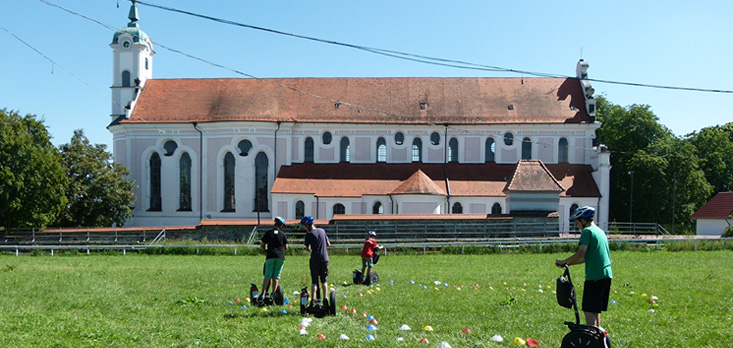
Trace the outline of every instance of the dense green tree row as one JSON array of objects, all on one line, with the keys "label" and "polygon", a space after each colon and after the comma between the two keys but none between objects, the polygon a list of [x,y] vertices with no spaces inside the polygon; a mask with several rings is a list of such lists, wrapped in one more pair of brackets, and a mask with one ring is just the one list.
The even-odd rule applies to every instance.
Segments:
[{"label": "dense green tree row", "polygon": [[14,228],[45,227],[51,225],[69,227],[74,226],[95,227],[110,226],[114,223],[121,226],[131,214],[131,207],[134,203],[133,183],[127,179],[128,169],[112,162],[112,155],[106,152],[106,145],[91,145],[81,130],[76,131],[70,143],[57,148],[52,145],[49,134],[44,123],[33,115],[20,116],[17,112],[0,109],[0,227],[6,231]]},{"label": "dense green tree row", "polygon": [[716,193],[733,190],[733,122],[722,126],[709,127],[683,137],[676,136],[667,128],[661,124],[648,105],[633,105],[626,107],[614,105],[601,96],[598,101],[597,116],[602,125],[597,132],[597,142],[607,145],[611,155],[610,219],[614,221],[655,222],[668,224],[674,222],[679,226],[691,225],[690,216]]}]

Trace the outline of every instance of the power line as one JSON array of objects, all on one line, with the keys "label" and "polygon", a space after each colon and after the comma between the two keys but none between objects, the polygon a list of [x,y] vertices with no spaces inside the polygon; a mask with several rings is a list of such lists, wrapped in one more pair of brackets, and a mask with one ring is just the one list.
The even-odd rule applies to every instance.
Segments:
[{"label": "power line", "polygon": [[[393,114],[371,109],[334,98],[319,95],[290,86],[279,83],[270,79],[259,78],[253,75],[204,59],[164,45],[158,42],[156,45],[170,51],[184,56],[243,76],[291,90],[298,93],[332,102],[362,110],[373,112],[382,116],[396,118],[403,118],[403,117]],[[109,25],[103,23],[97,20],[61,6],[44,0],[38,0],[44,3],[96,23],[112,31],[116,31],[117,29]],[[452,125],[448,128],[459,130],[475,134],[486,135],[481,131],[481,133],[468,129]],[[590,151],[596,151],[593,147],[586,147],[572,146],[572,148]],[[538,141],[532,141],[533,144],[548,146],[554,146],[554,144],[549,144]],[[661,156],[651,156],[660,158],[669,157],[686,157],[677,155],[668,154]],[[505,136],[497,136],[489,135],[490,137],[500,139],[510,139]],[[630,153],[615,151],[609,151],[609,153],[615,153],[628,154]],[[513,142],[517,139],[510,138]],[[143,3],[136,0],[135,3]],[[293,122],[299,122],[296,120],[290,120]],[[140,118],[144,121],[147,120]]]},{"label": "power line", "polygon": [[[577,77],[565,75],[539,72],[485,65],[481,64],[414,54],[399,51],[377,48],[306,36],[238,22],[179,9],[171,7],[159,5],[137,0],[129,0],[135,3],[172,12],[180,13],[221,23],[255,30],[333,45],[345,47],[404,60],[422,63],[462,69],[523,74],[541,77],[548,77],[577,79]],[[729,94],[733,94],[733,90],[711,89],[660,85],[589,78],[588,81],[611,84],[661,89],[689,91]]]},{"label": "power line", "polygon": [[45,59],[52,63],[52,74],[53,72],[53,67],[57,66],[74,78],[86,85],[99,94],[108,99],[112,99],[111,98],[80,77],[76,75],[64,67],[30,44],[0,24],[0,28],[6,32],[20,42],[41,56]]}]

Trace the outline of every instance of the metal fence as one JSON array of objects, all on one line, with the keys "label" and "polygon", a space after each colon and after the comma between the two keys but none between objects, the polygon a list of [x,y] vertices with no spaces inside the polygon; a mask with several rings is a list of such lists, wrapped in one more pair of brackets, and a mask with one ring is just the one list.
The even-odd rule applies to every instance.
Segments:
[{"label": "metal fence", "polygon": [[[487,241],[498,239],[535,238],[565,238],[569,232],[560,230],[558,223],[472,222],[435,221],[428,223],[403,223],[368,222],[361,224],[339,224],[318,226],[325,229],[330,239],[342,243],[357,242],[364,239],[367,231],[373,230],[377,232],[380,242],[404,243],[408,242]],[[4,234],[4,238],[0,240],[0,244],[12,245],[31,244],[57,245],[62,244],[109,244],[126,245],[155,244],[166,240],[166,228],[139,229],[135,228],[77,229],[65,229],[59,228],[40,231],[35,229],[14,231]],[[601,227],[610,234],[670,236],[668,232],[660,225],[655,223],[612,223]],[[256,226],[246,238],[247,244],[255,244],[271,226]],[[292,225],[284,229],[290,239],[304,240],[305,231]],[[569,233],[579,233],[576,229]],[[185,232],[175,231],[184,235]]]},{"label": "metal fence", "polygon": [[[12,252],[17,256],[23,253],[33,252],[37,250],[49,252],[52,256],[59,251],[72,250],[89,254],[93,251],[120,251],[124,256],[129,252],[134,252],[146,250],[175,249],[195,249],[197,255],[201,249],[231,249],[235,256],[240,249],[247,249],[258,248],[258,245],[240,244],[214,244],[172,245],[106,245],[90,244],[88,245],[0,245],[0,252]],[[501,249],[514,249],[520,247],[529,247],[538,246],[540,251],[545,247],[558,244],[577,244],[577,239],[523,239],[519,240],[487,241],[459,241],[425,242],[384,243],[384,255],[388,254],[389,249],[422,249],[424,253],[432,249],[450,247],[459,247],[463,248],[470,247],[493,247]],[[698,251],[698,244],[702,242],[718,242],[733,241],[733,238],[664,238],[662,239],[611,239],[610,243],[626,243],[660,247],[673,242],[689,242],[694,244],[694,251]],[[362,249],[363,243],[339,243],[330,245],[332,249]],[[294,244],[293,248],[304,248],[299,244]]]}]

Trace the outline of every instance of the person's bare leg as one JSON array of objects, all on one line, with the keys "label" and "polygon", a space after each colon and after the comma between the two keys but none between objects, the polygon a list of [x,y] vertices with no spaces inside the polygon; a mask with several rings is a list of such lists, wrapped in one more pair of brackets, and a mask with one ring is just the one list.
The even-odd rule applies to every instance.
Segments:
[{"label": "person's bare leg", "polygon": [[584,311],[586,323],[588,325],[597,326],[595,327],[600,327],[600,323],[601,321],[600,317],[600,313],[586,312]]}]

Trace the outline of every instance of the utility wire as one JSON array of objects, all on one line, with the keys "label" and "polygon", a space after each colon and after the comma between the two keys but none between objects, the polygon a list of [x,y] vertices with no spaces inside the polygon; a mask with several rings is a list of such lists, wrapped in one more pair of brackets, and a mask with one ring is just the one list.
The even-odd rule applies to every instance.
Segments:
[{"label": "utility wire", "polygon": [[[281,35],[350,48],[372,53],[405,60],[428,64],[464,69],[484,71],[516,73],[542,77],[548,77],[578,79],[577,77],[566,75],[538,72],[494,66],[480,64],[456,60],[426,56],[392,50],[364,46],[290,33],[268,28],[251,25],[170,7],[149,3],[145,1],[133,0],[129,0],[135,3],[168,11],[175,12],[205,19],[217,22],[266,32]],[[651,88],[729,94],[733,94],[733,90],[711,89],[688,87],[670,86],[599,79],[589,78],[585,80],[601,83]]]},{"label": "utility wire", "polygon": [[[333,98],[319,95],[276,82],[271,79],[265,79],[216,63],[207,60],[164,45],[156,41],[156,45],[170,51],[201,62],[247,77],[263,82],[273,84],[302,94],[332,102],[335,102],[361,110],[370,111],[382,116],[398,119],[404,118],[400,116],[375,110]],[[117,29],[109,25],[103,23],[97,20],[61,6],[50,2],[46,0],[38,0],[44,3],[96,23],[112,31],[116,31]],[[449,128],[479,135],[485,135],[485,133],[451,125]],[[496,139],[510,139],[515,142],[518,139],[508,138],[506,134],[503,136],[488,135]],[[532,141],[533,144],[548,146],[555,146],[554,144],[550,144],[538,141]],[[584,147],[572,146],[571,148],[596,151],[593,147],[588,148]],[[668,154],[661,156],[657,155],[651,157],[686,157],[677,155]],[[608,151],[611,153],[632,154],[631,153],[616,151]],[[137,4],[143,2],[135,0]],[[298,120],[290,120],[294,123]],[[36,50],[39,54],[43,54]],[[82,80],[85,84],[89,84]]]},{"label": "utility wire", "polygon": [[52,63],[52,72],[55,65],[70,75],[107,99],[111,99],[111,98],[80,77],[76,75],[64,67],[30,44],[6,28],[0,24],[0,28],[6,32],[20,42],[41,56],[45,59]]}]

